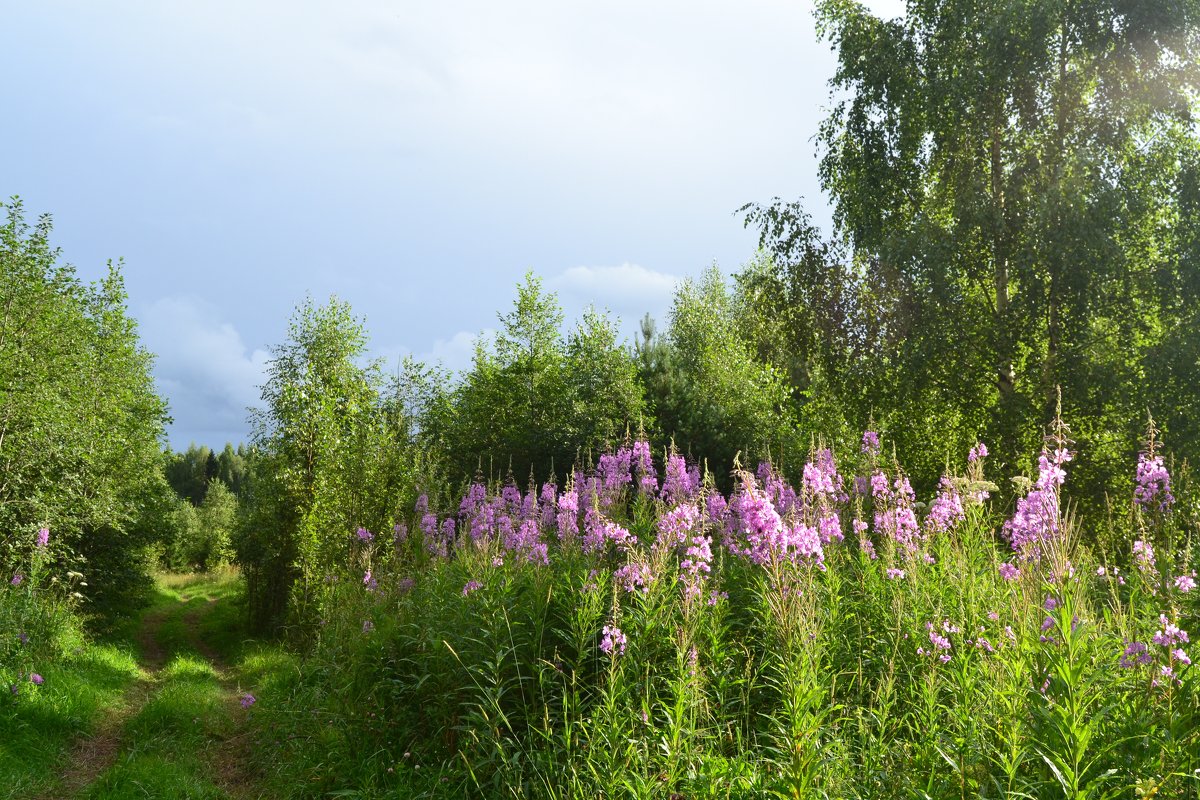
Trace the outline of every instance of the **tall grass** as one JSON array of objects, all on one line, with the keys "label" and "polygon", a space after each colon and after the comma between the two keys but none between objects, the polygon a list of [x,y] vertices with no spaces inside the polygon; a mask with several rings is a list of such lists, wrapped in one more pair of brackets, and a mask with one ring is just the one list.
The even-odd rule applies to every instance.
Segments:
[{"label": "tall grass", "polygon": [[[1194,568],[1184,504],[1169,513],[1130,511],[1118,563],[1101,563],[1060,508],[1060,476],[1039,476],[1026,506],[1040,509],[1019,535],[1004,532],[1011,510],[991,506],[980,462],[943,484],[944,499],[922,515],[896,465],[884,466],[874,451],[844,460],[845,480],[827,456],[817,452],[797,489],[765,469],[724,498],[696,477],[651,493],[636,481],[576,474],[562,491],[521,493],[513,487],[474,488],[457,512],[398,524],[394,537],[359,532],[350,569],[331,573],[314,601],[322,611],[306,657],[264,666],[257,718],[280,794],[313,797],[342,792],[364,797],[1024,797],[1195,796],[1200,755],[1200,696],[1180,633],[1196,623],[1200,591],[1179,580]],[[1130,559],[1134,541],[1159,543],[1156,566]]]}]

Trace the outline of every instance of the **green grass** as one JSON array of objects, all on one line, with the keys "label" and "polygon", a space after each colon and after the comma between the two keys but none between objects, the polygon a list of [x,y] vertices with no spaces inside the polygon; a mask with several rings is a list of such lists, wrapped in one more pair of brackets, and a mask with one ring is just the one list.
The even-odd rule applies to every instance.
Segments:
[{"label": "green grass", "polygon": [[235,724],[216,673],[208,661],[193,655],[179,654],[158,674],[162,685],[125,727],[125,751],[116,764],[102,774],[83,796],[90,798],[130,798],[161,797],[184,798],[222,798],[226,796],[209,778],[210,768],[204,757],[211,743],[227,736]]},{"label": "green grass", "polygon": [[85,644],[64,660],[44,668],[45,683],[40,687],[23,687],[20,701],[0,711],[0,783],[15,796],[37,792],[53,782],[62,760],[77,737],[91,733],[107,710],[119,703],[123,694],[138,678],[138,667],[130,645]]},{"label": "green grass", "polygon": [[[231,695],[242,689],[223,683],[216,667],[205,655],[214,653],[229,665],[245,647],[241,633],[240,576],[228,570],[208,575],[160,575],[141,619],[132,619],[106,642],[94,643],[79,637],[67,657],[38,667],[46,682],[42,686],[22,685],[20,696],[0,704],[0,785],[13,797],[54,796],[63,791],[59,782],[76,739],[93,734],[102,720],[120,711],[130,689],[141,679],[147,688],[131,697],[142,704],[120,725],[120,754],[79,796],[87,798],[226,798],[215,781],[222,744],[237,732],[245,716]],[[154,652],[160,651],[166,663],[155,675],[142,670],[152,652],[140,652],[140,620],[153,627]]]}]

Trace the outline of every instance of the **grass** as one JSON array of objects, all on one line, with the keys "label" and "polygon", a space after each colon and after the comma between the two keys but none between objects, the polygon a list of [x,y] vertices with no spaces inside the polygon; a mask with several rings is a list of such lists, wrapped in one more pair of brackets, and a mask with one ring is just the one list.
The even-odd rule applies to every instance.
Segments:
[{"label": "grass", "polygon": [[[302,659],[268,648],[249,651],[242,665],[261,698],[253,721],[272,796],[297,798],[532,797],[932,797],[1195,797],[1200,785],[1200,677],[1162,642],[1163,616],[1194,632],[1200,623],[1200,592],[1177,589],[1171,578],[1199,566],[1191,548],[1166,545],[1175,524],[1184,543],[1193,521],[1131,518],[1118,560],[1138,537],[1158,536],[1159,568],[1121,564],[1120,577],[1084,545],[1067,516],[1039,559],[1018,560],[998,533],[1010,510],[973,504],[952,530],[923,534],[914,552],[875,530],[877,554],[851,539],[851,518],[873,518],[861,505],[842,508],[846,542],[826,542],[823,564],[779,558],[760,565],[716,545],[704,591],[689,602],[679,547],[654,545],[664,510],[639,501],[605,511],[637,536],[638,545],[586,552],[571,543],[552,550],[549,564],[531,563],[497,537],[463,542],[449,558],[429,558],[417,536],[392,551],[364,548],[340,580],[325,582]],[[1131,641],[1144,644],[1149,662],[1127,669],[1119,660]],[[605,652],[603,628],[618,625],[629,641],[619,652]],[[633,591],[625,581],[631,563],[654,578]],[[1020,576],[1006,580],[999,564],[1019,563]],[[366,562],[379,585],[362,584]]]},{"label": "grass", "polygon": [[[7,715],[0,740],[0,783],[15,797],[62,797],[73,793],[82,798],[226,798],[230,774],[244,772],[233,744],[247,716],[236,702],[242,688],[221,669],[245,648],[241,636],[240,577],[234,570],[205,575],[158,575],[150,605],[137,620],[123,627],[113,643],[80,641],[66,658],[42,668],[45,684],[27,688],[19,699],[0,710]],[[239,778],[238,794],[252,797],[252,787]],[[90,737],[90,747],[73,753],[80,737]]]},{"label": "grass", "polygon": [[21,701],[0,712],[0,784],[15,796],[28,795],[44,789],[54,781],[62,761],[76,738],[92,733],[105,713],[119,704],[126,690],[138,680],[139,670],[131,644],[87,643],[61,661],[44,668],[45,683],[35,690],[30,686]]}]

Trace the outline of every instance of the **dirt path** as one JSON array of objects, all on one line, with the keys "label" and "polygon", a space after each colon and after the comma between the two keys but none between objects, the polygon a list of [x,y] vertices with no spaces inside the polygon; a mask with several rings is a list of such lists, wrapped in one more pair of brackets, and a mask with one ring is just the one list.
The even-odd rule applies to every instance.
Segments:
[{"label": "dirt path", "polygon": [[111,708],[95,732],[89,737],[80,739],[75,745],[57,786],[39,796],[37,800],[60,800],[64,797],[76,796],[115,763],[122,750],[124,723],[141,709],[153,694],[157,674],[166,663],[166,654],[158,639],[158,632],[169,612],[162,610],[144,615],[137,637],[141,652],[140,674],[135,684],[127,690],[119,705]]},{"label": "dirt path", "polygon": [[[138,679],[125,693],[118,703],[108,708],[94,733],[76,742],[56,784],[37,796],[35,800],[61,800],[78,797],[120,760],[136,742],[131,742],[125,731],[128,721],[136,716],[165,684],[167,674],[160,675],[174,653],[164,646],[164,637],[173,643],[172,650],[179,644],[178,624],[182,625],[186,651],[193,651],[210,664],[220,687],[220,702],[231,721],[223,734],[212,734],[198,755],[208,779],[232,800],[248,800],[259,797],[250,751],[249,732],[245,723],[247,714],[240,704],[242,694],[237,682],[235,669],[204,639],[202,622],[219,601],[211,597],[200,607],[185,608],[198,605],[194,596],[180,595],[178,604],[157,607],[144,615],[135,638],[140,651]],[[172,639],[164,636],[163,625],[172,620]]]},{"label": "dirt path", "polygon": [[[214,782],[227,794],[236,800],[257,796],[253,792],[256,782],[253,776],[247,738],[249,734],[239,724],[230,735],[216,742],[208,755]],[[222,690],[222,702],[233,709],[234,718],[241,724],[244,714],[240,704],[241,696],[231,670],[221,655],[204,640],[200,633],[200,620],[217,600],[208,599],[208,608],[190,610],[182,618],[191,645],[212,664]]]}]

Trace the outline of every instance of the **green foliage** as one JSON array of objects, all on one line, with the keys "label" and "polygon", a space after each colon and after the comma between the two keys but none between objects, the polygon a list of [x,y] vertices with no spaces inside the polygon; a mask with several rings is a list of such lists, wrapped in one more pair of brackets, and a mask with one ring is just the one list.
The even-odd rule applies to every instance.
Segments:
[{"label": "green foliage", "polygon": [[[846,540],[825,545],[825,569],[782,559],[758,566],[723,549],[697,599],[682,591],[682,552],[656,542],[657,523],[671,506],[640,498],[606,505],[603,513],[639,537],[628,549],[586,553],[569,540],[552,544],[549,565],[527,563],[494,538],[464,539],[448,558],[428,558],[419,537],[402,544],[371,590],[356,582],[330,584],[327,623],[302,662],[261,654],[260,730],[278,791],[291,796],[435,797],[564,797],[600,796],[948,798],[1005,797],[1187,796],[1194,790],[1200,698],[1192,668],[1152,643],[1153,664],[1126,668],[1118,661],[1130,641],[1150,642],[1164,613],[1184,627],[1200,619],[1197,595],[1134,571],[1124,585],[1080,546],[1068,518],[1043,563],[1021,563],[1021,577],[1005,581],[997,569],[1008,548],[997,546],[1000,508],[968,504],[964,521],[922,541],[928,560],[875,533],[877,559],[853,543],[847,507]],[[615,571],[626,564],[643,565],[653,577],[638,591],[628,591]],[[602,651],[603,627],[622,629],[628,646],[609,655]],[[1157,519],[1120,530],[1123,548],[1164,522]],[[699,531],[720,540],[722,526],[701,521]],[[1180,681],[1163,680],[1160,668],[1169,661]],[[369,544],[372,558],[391,545]],[[709,589],[729,594],[708,604]]]},{"label": "green foliage", "polygon": [[239,444],[236,451],[231,443],[227,443],[219,455],[207,447],[191,443],[185,452],[175,453],[168,450],[165,455],[164,475],[178,496],[189,501],[194,506],[199,506],[203,502],[211,482],[218,479],[235,495],[239,495],[245,480],[247,455],[245,446]]},{"label": "green foliage", "polygon": [[255,447],[249,452],[247,477],[242,485],[244,510],[233,538],[238,560],[247,575],[249,608],[256,628],[280,624],[290,596],[295,601],[291,608],[299,621],[312,622],[318,609],[313,604],[319,585],[351,564],[356,528],[389,532],[401,509],[413,506],[419,472],[427,471],[425,457],[412,445],[417,433],[414,416],[415,404],[428,394],[426,372],[409,363],[386,385],[378,363],[361,364],[367,340],[362,324],[354,318],[348,305],[335,299],[320,308],[308,300],[298,308],[289,329],[289,340],[274,349],[262,395],[264,407],[256,412]]},{"label": "green foliage", "polygon": [[[1100,2],[909,2],[903,18],[885,22],[850,0],[818,3],[818,27],[838,52],[838,69],[831,86],[841,99],[821,128],[821,180],[833,198],[837,231],[849,246],[849,257],[816,240],[799,206],[758,207],[749,214],[777,264],[763,274],[747,273],[742,286],[791,344],[790,353],[763,353],[788,367],[798,390],[830,392],[856,428],[872,416],[892,433],[921,485],[930,485],[946,455],[987,437],[1007,468],[1035,445],[1061,385],[1064,411],[1081,443],[1080,480],[1089,487],[1088,512],[1094,514],[1105,494],[1127,489],[1120,469],[1136,449],[1137,421],[1151,406],[1188,457],[1197,454],[1192,394],[1179,388],[1196,385],[1196,360],[1186,354],[1197,339],[1194,222],[1197,152],[1192,105],[1200,80],[1200,7],[1195,2],[1120,4]],[[770,326],[759,330],[760,349],[770,350]]]},{"label": "green foliage", "polygon": [[153,518],[170,494],[161,474],[159,450],[167,409],[153,389],[150,355],[139,346],[135,324],[125,309],[126,296],[118,265],[111,265],[107,277],[93,285],[82,284],[50,244],[51,220],[44,216],[32,227],[25,222],[20,202],[6,206],[7,220],[0,228],[0,440],[0,562],[7,573],[16,565],[16,544],[44,525],[53,531],[50,554],[59,575],[72,568],[87,576],[87,612],[106,620],[126,612],[145,595],[144,549],[155,537]]},{"label": "green foliage", "polygon": [[179,498],[162,524],[164,548],[160,560],[163,567],[176,571],[195,571],[206,572],[230,562],[232,557],[232,539],[238,517],[238,500],[220,479],[215,479],[210,483],[199,507],[193,506],[189,500]]},{"label": "green foliage", "polygon": [[[731,465],[739,451],[747,464],[772,452],[790,451],[798,438],[784,377],[770,365],[757,361],[751,341],[744,335],[739,322],[735,300],[720,272],[713,266],[698,281],[687,279],[679,285],[672,309],[669,336],[670,354],[660,362],[670,375],[659,380],[667,389],[663,405],[654,409],[662,434],[671,438],[679,450],[715,464]],[[643,365],[652,355],[645,350]],[[722,475],[721,485],[729,485]]]},{"label": "green foliage", "polygon": [[561,477],[587,454],[619,440],[646,422],[643,395],[632,353],[618,341],[615,324],[607,315],[590,308],[564,339],[562,314],[554,293],[545,293],[540,279],[529,273],[519,289],[512,312],[500,315],[501,328],[492,342],[477,340],[473,364],[438,406],[444,413],[430,415],[426,428],[445,443],[451,476],[467,479],[479,469],[501,478],[510,471],[518,481],[531,474],[543,481],[555,468]]}]

